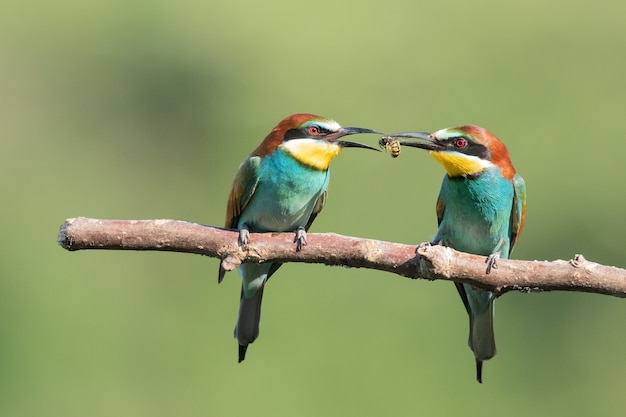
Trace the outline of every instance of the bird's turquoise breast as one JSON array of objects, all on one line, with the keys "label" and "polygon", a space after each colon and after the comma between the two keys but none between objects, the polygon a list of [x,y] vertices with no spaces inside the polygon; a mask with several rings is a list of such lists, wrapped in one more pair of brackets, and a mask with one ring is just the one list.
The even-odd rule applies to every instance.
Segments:
[{"label": "bird's turquoise breast", "polygon": [[510,218],[512,210],[514,192],[512,182],[502,177],[498,170],[484,172],[480,177],[471,179],[467,178],[452,179],[446,176],[443,181],[439,197],[445,206],[444,212],[436,238],[443,244],[465,252],[481,255],[487,255],[491,254],[500,241],[504,238],[501,256],[508,257],[510,240],[511,226]]},{"label": "bird's turquoise breast", "polygon": [[279,149],[262,160],[258,173],[259,177],[258,185],[250,202],[240,217],[239,224],[246,223],[251,231],[263,232],[268,231],[292,231],[301,226],[305,226],[308,221],[315,206],[317,200],[328,187],[329,171],[316,170],[301,164],[283,150]]}]

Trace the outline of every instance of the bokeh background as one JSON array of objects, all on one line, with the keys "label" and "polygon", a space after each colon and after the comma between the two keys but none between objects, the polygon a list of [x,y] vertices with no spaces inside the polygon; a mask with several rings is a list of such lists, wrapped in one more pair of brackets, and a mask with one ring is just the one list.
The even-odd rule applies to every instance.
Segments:
[{"label": "bokeh background", "polygon": [[[172,253],[106,252],[66,252],[56,245],[57,228],[67,218],[78,216],[127,219],[171,218],[222,226],[226,197],[238,165],[280,119],[295,112],[313,112],[334,118],[343,124],[387,131],[432,130],[464,123],[483,125],[503,139],[528,187],[528,222],[513,257],[524,259],[568,259],[578,252],[597,262],[625,267],[624,123],[626,96],[626,5],[615,1],[457,1],[315,2],[73,1],[6,1],[0,8],[0,184],[2,190],[0,256],[0,416],[303,416],[340,415],[623,416],[626,373],[626,303],[618,298],[574,293],[509,293],[498,301],[496,323],[499,356],[485,364],[484,385],[475,383],[473,356],[467,347],[467,317],[451,283],[414,281],[375,271],[297,264],[285,265],[270,282],[265,295],[261,335],[242,364],[237,364],[237,343],[231,336],[238,308],[239,277],[232,272],[218,288],[216,259]],[[406,148],[396,161],[387,155],[348,149],[333,163],[328,204],[312,229],[413,244],[429,239],[436,230],[434,206],[444,169],[422,152]],[[370,134],[358,139],[374,145],[378,138]]]}]

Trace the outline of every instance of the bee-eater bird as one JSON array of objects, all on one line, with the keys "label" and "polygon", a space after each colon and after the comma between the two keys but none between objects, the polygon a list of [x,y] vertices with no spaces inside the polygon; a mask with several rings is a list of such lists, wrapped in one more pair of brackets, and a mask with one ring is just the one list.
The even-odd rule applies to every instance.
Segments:
[{"label": "bee-eater bird", "polygon": [[[306,243],[306,232],[325,204],[329,179],[329,164],[344,148],[351,147],[379,150],[370,146],[340,139],[348,135],[363,133],[380,133],[369,129],[353,127],[342,127],[334,120],[310,114],[294,114],[284,119],[276,125],[263,141],[241,164],[236,175],[228,200],[225,227],[239,229],[238,244],[244,245],[250,242],[250,232],[295,232],[294,243],[298,252]],[[258,337],[262,297],[265,284],[281,265],[280,263],[244,263],[238,267],[242,282],[238,319],[234,333],[239,345],[239,363],[245,359],[247,347]],[[218,282],[222,281],[225,271],[220,264]]]},{"label": "bee-eater bird", "polygon": [[[436,206],[438,230],[433,242],[464,252],[486,256],[486,274],[497,267],[497,258],[508,258],[523,228],[526,208],[526,190],[524,180],[517,174],[510,160],[507,148],[497,137],[485,129],[477,126],[467,125],[437,131],[431,134],[420,132],[401,133],[388,135],[395,138],[411,138],[423,140],[418,142],[400,141],[400,145],[416,147],[427,150],[431,156],[442,164],[447,172],[442,184]],[[464,284],[455,283],[469,316],[469,345],[475,356],[476,362],[477,380],[482,383],[482,363],[496,355],[493,321],[495,297],[493,293]]]}]

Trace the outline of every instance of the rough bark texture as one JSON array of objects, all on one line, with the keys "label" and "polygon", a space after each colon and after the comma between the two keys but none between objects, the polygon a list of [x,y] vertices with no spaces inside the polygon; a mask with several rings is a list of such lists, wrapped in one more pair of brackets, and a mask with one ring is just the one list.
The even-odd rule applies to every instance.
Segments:
[{"label": "rough bark texture", "polygon": [[418,246],[344,236],[332,233],[310,233],[307,237],[308,244],[299,252],[295,252],[294,233],[252,233],[249,245],[241,247],[237,244],[238,231],[173,220],[105,220],[80,217],[66,220],[59,230],[58,244],[69,251],[88,249],[173,251],[199,254],[222,259],[222,266],[227,270],[233,270],[243,262],[300,262],[374,269],[389,272],[409,278],[439,279],[466,283],[501,294],[513,290],[528,292],[558,290],[587,292],[626,297],[626,270],[588,261],[581,255],[577,255],[571,260],[543,261],[499,260],[496,268],[486,275],[485,257],[463,253],[440,246]]}]

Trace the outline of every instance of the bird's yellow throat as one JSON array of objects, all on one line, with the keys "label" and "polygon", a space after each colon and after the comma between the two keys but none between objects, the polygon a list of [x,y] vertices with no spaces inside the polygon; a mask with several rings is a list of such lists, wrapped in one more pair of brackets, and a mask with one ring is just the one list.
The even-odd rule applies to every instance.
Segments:
[{"label": "bird's yellow throat", "polygon": [[281,145],[291,155],[300,162],[315,169],[323,171],[327,170],[331,161],[341,153],[342,147],[336,143],[325,141],[310,139],[295,139],[286,142]]},{"label": "bird's yellow throat", "polygon": [[487,167],[490,163],[489,161],[483,160],[475,156],[466,155],[454,153],[430,151],[429,154],[443,165],[450,177],[454,177],[467,176],[479,173]]}]

